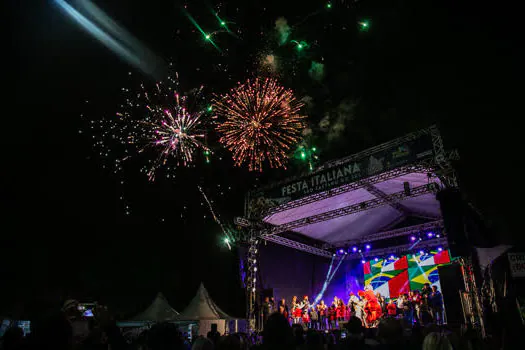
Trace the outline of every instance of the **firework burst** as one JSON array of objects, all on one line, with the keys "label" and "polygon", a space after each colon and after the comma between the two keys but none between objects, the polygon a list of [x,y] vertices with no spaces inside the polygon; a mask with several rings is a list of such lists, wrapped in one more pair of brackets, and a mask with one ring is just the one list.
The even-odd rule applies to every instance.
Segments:
[{"label": "firework burst", "polygon": [[121,111],[116,113],[116,118],[91,123],[100,129],[102,138],[95,143],[101,150],[101,155],[114,158],[116,171],[122,170],[124,160],[141,156],[146,160],[140,170],[145,172],[150,180],[154,180],[156,174],[160,168],[165,168],[167,177],[174,176],[172,171],[181,166],[188,166],[193,162],[195,153],[198,149],[208,153],[211,152],[204,143],[205,133],[203,116],[207,111],[197,105],[200,99],[202,87],[187,95],[180,95],[177,91],[178,84],[176,79],[169,77],[166,81],[157,83],[150,91],[142,83],[140,91],[131,91],[127,89],[123,89],[126,95],[125,103],[121,107]]},{"label": "firework burst", "polygon": [[267,161],[271,168],[285,168],[290,148],[299,141],[304,124],[304,116],[298,115],[303,103],[296,99],[291,90],[287,90],[278,84],[276,80],[268,78],[249,81],[231,90],[230,93],[214,100],[214,111],[221,120],[216,129],[221,136],[219,140],[229,150],[233,153],[233,158],[237,167],[246,162],[250,171],[262,171],[263,163]]}]

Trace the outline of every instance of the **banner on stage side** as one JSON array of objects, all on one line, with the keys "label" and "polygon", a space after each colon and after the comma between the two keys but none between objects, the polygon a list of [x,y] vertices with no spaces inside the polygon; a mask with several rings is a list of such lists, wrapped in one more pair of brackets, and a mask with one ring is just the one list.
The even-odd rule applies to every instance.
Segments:
[{"label": "banner on stage side", "polygon": [[508,257],[510,266],[511,273],[513,278],[525,277],[525,253],[508,253]]}]

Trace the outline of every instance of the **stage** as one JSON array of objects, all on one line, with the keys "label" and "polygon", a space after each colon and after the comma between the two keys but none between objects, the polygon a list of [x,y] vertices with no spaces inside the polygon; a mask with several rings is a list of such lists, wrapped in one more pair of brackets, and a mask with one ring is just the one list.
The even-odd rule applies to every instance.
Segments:
[{"label": "stage", "polygon": [[458,154],[445,151],[437,127],[430,127],[336,161],[328,162],[311,172],[248,193],[245,203],[245,216],[236,221],[250,230],[249,247],[244,265],[249,318],[254,318],[255,309],[263,296],[270,294],[277,300],[306,295],[330,303],[335,295],[347,301],[350,293],[354,293],[370,284],[374,291],[389,299],[422,287],[425,282],[440,287],[438,268],[454,262],[449,251],[439,203],[435,194],[448,187],[457,187],[457,182],[449,161]]}]

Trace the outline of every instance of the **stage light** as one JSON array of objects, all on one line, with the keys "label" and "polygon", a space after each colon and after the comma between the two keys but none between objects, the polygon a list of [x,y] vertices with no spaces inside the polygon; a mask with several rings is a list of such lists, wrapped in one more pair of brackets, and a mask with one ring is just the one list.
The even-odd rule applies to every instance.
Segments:
[{"label": "stage light", "polygon": [[380,261],[379,260],[377,257],[373,260],[376,262]]},{"label": "stage light", "polygon": [[418,254],[423,255],[424,253],[424,251],[422,250],[418,252],[420,253]]},{"label": "stage light", "polygon": [[354,246],[352,249],[353,252],[357,252],[358,248]]},{"label": "stage light", "polygon": [[257,272],[257,267],[254,267],[254,272]]},{"label": "stage light", "polygon": [[443,248],[441,247],[439,247],[436,249],[440,252],[444,251],[443,250]]},{"label": "stage light", "polygon": [[344,254],[345,255],[349,254],[345,251]]},{"label": "stage light", "polygon": [[393,260],[394,258],[395,260],[395,256],[393,255],[392,254],[389,258]]},{"label": "stage light", "polygon": [[368,250],[371,249],[371,245],[369,244],[368,244],[364,247]]},{"label": "stage light", "polygon": [[333,256],[334,257],[337,255],[334,253]]},{"label": "stage light", "polygon": [[229,238],[224,238],[224,243],[227,244],[230,242]]},{"label": "stage light", "polygon": [[341,248],[339,251],[339,254],[343,254],[344,252],[343,248],[342,250]]},{"label": "stage light", "polygon": [[433,237],[433,233],[432,232],[428,232],[427,235],[428,238],[432,238]]},{"label": "stage light", "polygon": [[364,264],[367,262],[364,260],[362,260],[361,263]]},{"label": "stage light", "polygon": [[360,253],[362,253],[362,250],[360,249],[357,251]]},{"label": "stage light", "polygon": [[436,234],[436,237],[439,238],[440,238],[440,234]]},{"label": "stage light", "polygon": [[411,236],[410,239],[411,241],[415,241],[416,239],[416,237],[415,236]]}]

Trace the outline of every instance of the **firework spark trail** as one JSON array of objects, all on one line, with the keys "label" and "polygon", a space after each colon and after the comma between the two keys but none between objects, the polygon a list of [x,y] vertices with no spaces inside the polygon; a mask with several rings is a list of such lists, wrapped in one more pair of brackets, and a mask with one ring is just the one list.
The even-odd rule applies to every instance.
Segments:
[{"label": "firework spark trail", "polygon": [[278,84],[276,80],[268,78],[268,79],[256,79],[252,82],[248,81],[231,90],[230,93],[214,100],[214,109],[219,117],[224,119],[216,128],[221,136],[220,140],[233,154],[233,158],[236,166],[240,166],[244,163],[248,163],[249,170],[262,171],[263,162],[267,161],[271,168],[284,168],[291,146],[297,143],[305,126],[303,120],[304,116],[298,115],[303,103],[296,99],[291,90],[287,90]]},{"label": "firework spark trail", "polygon": [[139,159],[142,164],[141,172],[145,173],[150,181],[154,180],[161,167],[166,177],[175,177],[175,170],[180,166],[188,166],[194,161],[195,153],[199,149],[207,152],[211,152],[204,143],[205,137],[205,109],[196,101],[201,99],[202,86],[186,96],[178,93],[178,76],[176,75],[154,85],[152,89],[148,89],[142,83],[139,90],[123,88],[125,100],[114,118],[106,118],[96,121],[91,121],[91,127],[95,141],[95,148],[99,150],[101,156],[113,161],[115,173],[122,171],[127,160]]},{"label": "firework spark trail", "polygon": [[197,186],[203,196],[206,202],[207,203],[211,213],[214,220],[221,228],[225,236],[229,239],[231,239],[229,232],[226,230],[217,214],[215,212],[211,203],[201,186]]}]

